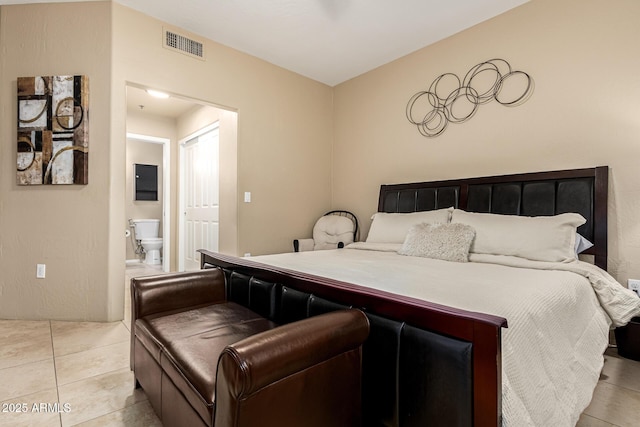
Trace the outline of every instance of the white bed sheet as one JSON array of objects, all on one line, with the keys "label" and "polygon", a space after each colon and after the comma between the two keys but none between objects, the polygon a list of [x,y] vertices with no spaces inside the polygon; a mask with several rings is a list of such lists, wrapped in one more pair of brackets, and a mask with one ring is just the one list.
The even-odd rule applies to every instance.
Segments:
[{"label": "white bed sheet", "polygon": [[507,319],[509,327],[503,330],[503,426],[575,426],[580,414],[589,403],[603,365],[603,353],[607,346],[611,317],[615,318],[615,323],[623,323],[640,312],[640,298],[636,305],[625,289],[598,268],[578,261],[574,263],[524,263],[525,269],[512,257],[476,257],[475,262],[461,263],[396,255],[397,245],[379,245],[356,244],[348,249],[256,256],[252,260],[270,265],[317,275],[471,311],[497,315]]}]

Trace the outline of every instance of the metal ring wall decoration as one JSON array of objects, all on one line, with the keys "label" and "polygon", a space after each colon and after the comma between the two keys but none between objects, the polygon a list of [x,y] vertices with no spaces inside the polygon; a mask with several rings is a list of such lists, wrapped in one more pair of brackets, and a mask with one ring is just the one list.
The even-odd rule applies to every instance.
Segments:
[{"label": "metal ring wall decoration", "polygon": [[[416,93],[409,99],[406,109],[406,116],[409,122],[417,127],[420,134],[426,137],[435,137],[443,133],[449,123],[462,123],[468,120],[476,113],[478,106],[494,100],[503,106],[514,106],[522,104],[529,98],[533,90],[533,79],[525,72],[512,69],[509,63],[505,60],[496,58],[477,64],[469,70],[461,81],[459,77],[452,73],[445,73],[437,77],[431,84],[428,90]],[[516,95],[509,99],[504,90],[506,85],[516,86],[515,91]]]}]

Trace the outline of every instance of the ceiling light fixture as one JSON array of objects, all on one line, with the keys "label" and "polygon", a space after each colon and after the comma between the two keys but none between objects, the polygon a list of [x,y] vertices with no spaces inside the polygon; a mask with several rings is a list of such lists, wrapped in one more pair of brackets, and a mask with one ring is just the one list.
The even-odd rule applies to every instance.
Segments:
[{"label": "ceiling light fixture", "polygon": [[147,89],[146,92],[150,95],[154,97],[164,99],[169,98],[170,95],[164,92],[159,91],[150,89]]}]

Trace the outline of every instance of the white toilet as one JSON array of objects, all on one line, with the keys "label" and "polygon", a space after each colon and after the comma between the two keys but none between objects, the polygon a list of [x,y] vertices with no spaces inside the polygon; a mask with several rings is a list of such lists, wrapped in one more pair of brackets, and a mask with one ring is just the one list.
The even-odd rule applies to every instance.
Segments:
[{"label": "white toilet", "polygon": [[158,219],[133,219],[132,222],[134,226],[135,237],[139,242],[143,248],[145,253],[145,263],[151,265],[156,265],[161,264],[160,250],[162,247],[163,239],[158,237],[160,220]]}]

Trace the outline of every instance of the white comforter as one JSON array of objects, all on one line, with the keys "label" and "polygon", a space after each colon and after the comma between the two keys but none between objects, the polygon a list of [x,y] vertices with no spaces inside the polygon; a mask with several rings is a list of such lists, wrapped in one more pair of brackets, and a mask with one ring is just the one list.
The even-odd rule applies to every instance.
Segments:
[{"label": "white comforter", "polygon": [[425,258],[396,255],[397,245],[375,245],[356,243],[346,249],[260,256],[251,258],[258,262],[326,277],[467,310],[497,315],[507,319],[509,327],[503,331],[503,425],[516,427],[531,426],[575,426],[580,414],[589,403],[603,365],[603,353],[607,345],[610,325],[624,325],[631,317],[640,315],[640,299],[597,267],[578,261],[570,263],[540,263],[509,257],[482,255],[471,255],[469,263],[455,263]]}]

